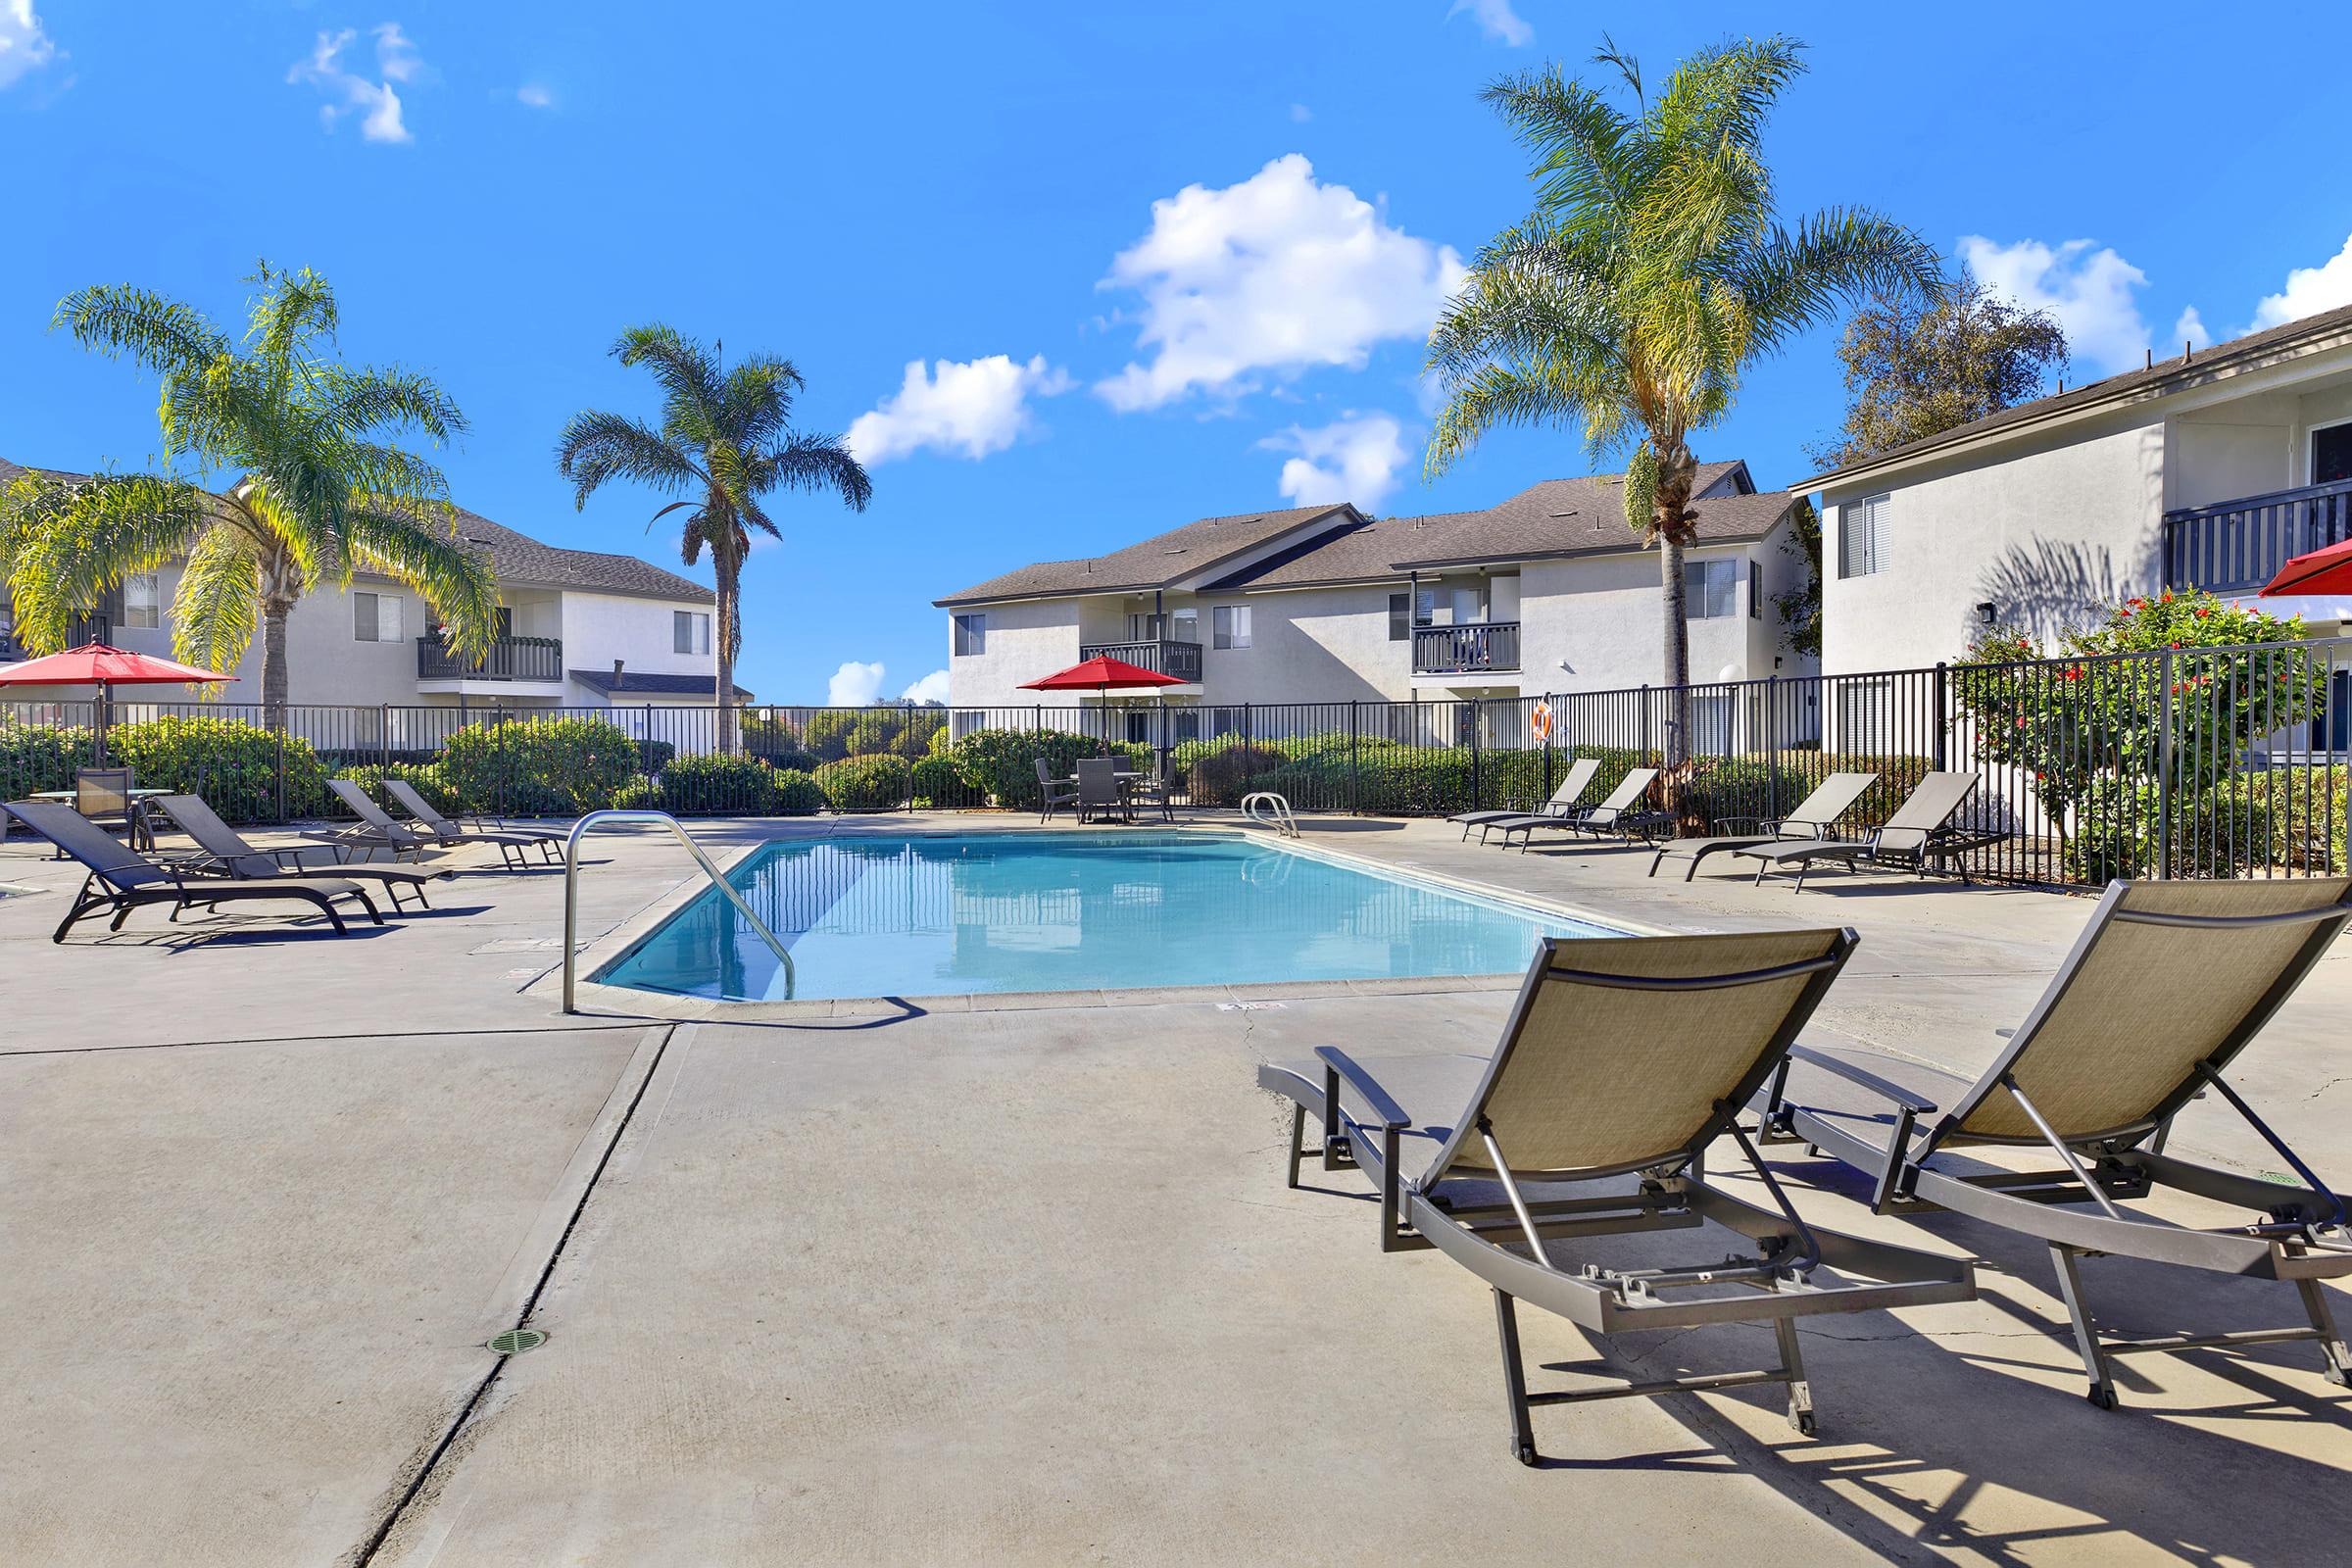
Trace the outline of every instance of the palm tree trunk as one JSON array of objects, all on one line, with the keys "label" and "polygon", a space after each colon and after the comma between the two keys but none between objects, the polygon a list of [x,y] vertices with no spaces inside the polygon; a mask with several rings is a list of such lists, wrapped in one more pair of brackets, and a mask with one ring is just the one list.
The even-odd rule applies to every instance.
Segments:
[{"label": "palm tree trunk", "polygon": [[1696,464],[1686,444],[1657,445],[1657,477],[1653,500],[1653,525],[1660,543],[1664,682],[1671,691],[1663,762],[1671,770],[1688,760],[1691,704],[1684,552],[1689,530],[1687,512]]},{"label": "palm tree trunk", "polygon": [[737,714],[733,700],[733,667],[738,645],[739,564],[727,550],[715,546],[712,551],[715,582],[715,620],[713,646],[715,657],[714,700],[716,705],[717,752],[731,757],[737,750]]},{"label": "palm tree trunk", "polygon": [[285,729],[289,693],[287,625],[292,600],[273,596],[265,599],[262,608],[263,630],[262,696],[266,727],[275,731]]}]

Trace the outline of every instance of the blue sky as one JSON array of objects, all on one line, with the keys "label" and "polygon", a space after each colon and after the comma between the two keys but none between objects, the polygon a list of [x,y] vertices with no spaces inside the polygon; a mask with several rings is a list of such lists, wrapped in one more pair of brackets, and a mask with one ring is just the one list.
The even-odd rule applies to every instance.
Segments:
[{"label": "blue sky", "polygon": [[[1659,75],[1684,52],[1757,25],[1753,9],[1408,0],[1358,3],[749,5],[437,4],[416,0],[228,0],[207,6],[0,0],[0,162],[9,170],[8,243],[0,246],[0,457],[63,467],[140,464],[156,446],[153,386],[44,329],[56,298],[86,282],[136,280],[233,318],[255,259],[326,271],[342,296],[347,356],[427,367],[463,403],[473,430],[445,460],[462,504],[553,542],[676,559],[650,494],[612,489],[576,514],[549,455],[563,419],[584,406],[651,412],[651,387],[603,358],[619,327],[646,319],[792,357],[808,378],[803,424],[853,434],[876,480],[867,514],[808,496],[775,507],[787,536],[749,564],[743,681],[767,701],[900,694],[945,664],[945,623],[928,599],[1031,560],[1090,554],[1197,516],[1348,495],[1389,514],[1483,506],[1542,477],[1587,471],[1572,434],[1510,433],[1435,486],[1419,478],[1429,401],[1418,381],[1419,337],[1460,260],[1524,208],[1524,161],[1475,95],[1496,74],[1588,59],[1604,27]],[[2304,64],[2346,56],[2352,10],[2315,6],[2238,25],[2207,7],[2042,5],[1937,11],[1778,6],[1771,19],[1808,42],[1811,68],[1768,142],[1788,214],[1833,201],[1877,205],[2070,326],[2078,378],[2352,298],[2352,195],[2341,176],[2342,93],[2313,87]],[[1831,331],[1758,370],[1701,457],[1745,457],[1763,485],[1789,483],[1839,412]]]}]

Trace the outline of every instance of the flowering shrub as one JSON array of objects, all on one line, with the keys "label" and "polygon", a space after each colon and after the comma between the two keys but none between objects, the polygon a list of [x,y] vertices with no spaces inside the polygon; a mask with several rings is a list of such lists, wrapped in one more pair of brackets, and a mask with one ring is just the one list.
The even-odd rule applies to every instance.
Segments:
[{"label": "flowering shrub", "polygon": [[[2286,646],[2304,637],[2302,622],[2226,604],[2205,593],[2132,597],[2106,612],[2091,630],[2066,633],[2052,652],[2015,630],[1990,632],[1972,646],[1953,677],[1953,693],[1971,715],[1978,759],[2020,769],[2062,840],[2069,872],[2091,882],[2152,868],[2164,801],[2193,817],[2203,797],[2239,770],[2255,741],[2307,719],[2321,699],[2321,666]],[[2230,863],[2227,853],[2194,854],[2212,836],[2175,833],[2176,849],[2191,852],[2186,871]]]}]

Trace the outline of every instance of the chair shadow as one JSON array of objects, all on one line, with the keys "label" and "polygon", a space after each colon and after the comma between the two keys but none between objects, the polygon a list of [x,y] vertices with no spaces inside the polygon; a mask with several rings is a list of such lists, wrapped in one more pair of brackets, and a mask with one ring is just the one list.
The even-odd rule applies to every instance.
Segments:
[{"label": "chair shadow", "polygon": [[[2308,1457],[2291,1442],[2257,1443],[2216,1425],[2294,1422],[2335,1435],[2352,1411],[2352,1394],[2325,1381],[2318,1348],[2305,1342],[2226,1351],[2165,1351],[2244,1391],[2245,1398],[2189,1404],[2155,1398],[2160,1386],[2127,1356],[2109,1362],[2124,1407],[2106,1412],[2089,1404],[2046,1252],[2039,1241],[1946,1212],[1915,1216],[1920,1231],[1978,1258],[1981,1288],[2015,1280],[2031,1286],[2042,1302],[2018,1301],[2008,1289],[1983,1288],[1977,1303],[1800,1321],[1807,1372],[1819,1409],[1820,1438],[1766,1441],[1695,1396],[1658,1401],[1694,1434],[1736,1457],[1776,1490],[1873,1549],[1963,1548],[1999,1564],[2039,1563],[2053,1543],[2079,1539],[2107,1560],[2147,1548],[2198,1561],[2322,1561],[2352,1520],[2344,1467]],[[2084,1260],[2085,1289],[2104,1332],[2127,1337],[2292,1326],[2305,1322],[2293,1288],[2108,1256]],[[1773,1363],[1769,1329],[1739,1325],[1621,1337],[1604,1350],[1642,1377],[1690,1376]],[[1867,1202],[1867,1179],[1832,1160],[1797,1156],[1769,1162],[1783,1182]],[[1692,1468],[1681,1453],[1552,1463],[1583,1470]],[[1778,1413],[1779,1387],[1766,1385],[1721,1396]],[[1813,1223],[1841,1228],[1838,1204],[1799,1203]],[[2002,1342],[2046,1341],[2047,1355],[2005,1353]],[[1584,1255],[1555,1243],[1555,1260]],[[1979,1321],[1961,1328],[1952,1316],[1975,1312]],[[2292,1506],[2249,1506],[2267,1497]]]}]

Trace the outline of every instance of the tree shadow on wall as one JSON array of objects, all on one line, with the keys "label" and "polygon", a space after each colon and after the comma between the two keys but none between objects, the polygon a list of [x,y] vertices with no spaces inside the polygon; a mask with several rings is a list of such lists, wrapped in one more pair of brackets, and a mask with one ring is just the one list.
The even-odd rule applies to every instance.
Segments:
[{"label": "tree shadow on wall", "polygon": [[1980,579],[1978,587],[1983,599],[1994,605],[1995,623],[2029,632],[2042,638],[2090,625],[2105,608],[2118,602],[2128,590],[2119,578],[2112,553],[2104,547],[2091,547],[2039,539],[2030,547],[2012,546]]}]

